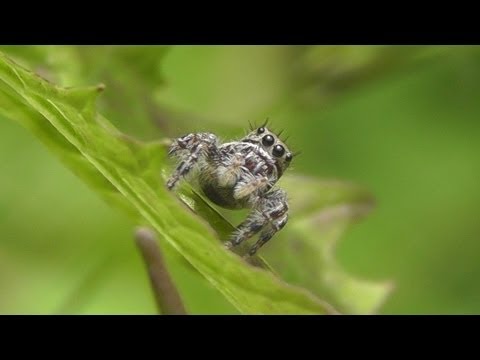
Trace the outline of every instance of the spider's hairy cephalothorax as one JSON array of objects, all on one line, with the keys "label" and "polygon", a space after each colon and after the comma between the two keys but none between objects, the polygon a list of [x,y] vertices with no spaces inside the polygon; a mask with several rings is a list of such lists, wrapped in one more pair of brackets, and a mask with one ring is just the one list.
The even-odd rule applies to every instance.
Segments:
[{"label": "spider's hairy cephalothorax", "polygon": [[169,148],[169,155],[178,158],[178,166],[167,182],[167,188],[172,189],[178,181],[195,168],[197,172],[199,185],[203,192],[213,203],[228,209],[237,209],[248,208],[252,210],[246,220],[237,227],[226,244],[228,248],[238,245],[260,232],[259,239],[248,252],[250,256],[254,255],[275,233],[284,227],[288,219],[288,207],[286,194],[283,190],[272,188],[290,164],[293,155],[279,136],[268,129],[265,125],[253,130],[240,140],[221,144],[216,136],[210,133],[194,133],[183,136],[174,140]]}]

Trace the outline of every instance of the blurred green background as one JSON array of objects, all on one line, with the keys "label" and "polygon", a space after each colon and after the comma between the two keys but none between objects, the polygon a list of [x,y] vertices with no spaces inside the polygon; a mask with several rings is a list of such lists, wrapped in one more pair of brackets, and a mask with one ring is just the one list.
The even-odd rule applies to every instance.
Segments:
[{"label": "blurred green background", "polygon": [[[53,82],[66,86],[77,86],[104,83],[107,89],[100,99],[100,111],[121,130],[139,138],[148,140],[197,131],[213,131],[226,139],[242,136],[250,121],[259,123],[268,116],[276,127],[286,129],[293,147],[302,151],[291,171],[327,179],[347,180],[366,186],[375,196],[378,204],[371,214],[353,227],[343,238],[337,251],[338,260],[350,273],[372,280],[393,280],[395,288],[379,312],[389,314],[459,314],[480,312],[480,193],[478,189],[480,176],[480,48],[461,46],[215,46],[136,47],[2,46],[0,50]],[[0,118],[0,313],[155,313],[155,306],[143,265],[132,239],[132,222],[122,214],[106,205],[52,155],[28,132],[12,121]],[[200,276],[181,263],[172,261],[169,265],[190,313],[236,313],[235,309]]]}]

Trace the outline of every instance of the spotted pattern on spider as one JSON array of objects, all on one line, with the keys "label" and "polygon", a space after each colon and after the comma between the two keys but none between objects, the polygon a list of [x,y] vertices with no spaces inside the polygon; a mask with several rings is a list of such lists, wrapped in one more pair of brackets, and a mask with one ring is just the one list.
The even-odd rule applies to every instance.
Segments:
[{"label": "spotted pattern on spider", "polygon": [[221,143],[213,133],[192,133],[173,140],[168,155],[176,158],[178,162],[176,169],[167,181],[167,186],[171,191],[179,181],[195,169],[201,190],[213,203],[228,209],[239,209],[245,208],[252,209],[245,221],[241,223],[231,235],[226,247],[231,248],[260,233],[258,240],[249,250],[248,255],[252,256],[281,229],[285,226],[288,220],[288,207],[286,191],[273,187],[291,163],[293,155],[283,141],[278,138],[280,134],[276,134],[269,130],[266,122],[256,130],[251,127],[251,132],[240,140],[225,143]]}]

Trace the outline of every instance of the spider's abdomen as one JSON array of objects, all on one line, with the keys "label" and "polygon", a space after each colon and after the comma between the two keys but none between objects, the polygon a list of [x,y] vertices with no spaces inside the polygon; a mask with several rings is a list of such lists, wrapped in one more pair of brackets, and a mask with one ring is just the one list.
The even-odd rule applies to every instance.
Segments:
[{"label": "spider's abdomen", "polygon": [[204,194],[215,204],[228,209],[237,209],[245,207],[245,203],[241,202],[234,198],[233,193],[233,187],[222,187],[218,186],[215,182],[201,182],[201,188]]}]

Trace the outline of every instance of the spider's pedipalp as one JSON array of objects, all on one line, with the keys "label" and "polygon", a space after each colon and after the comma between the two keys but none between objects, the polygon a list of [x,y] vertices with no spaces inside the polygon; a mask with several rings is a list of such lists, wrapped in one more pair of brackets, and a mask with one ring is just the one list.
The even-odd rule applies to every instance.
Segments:
[{"label": "spider's pedipalp", "polygon": [[253,193],[261,191],[266,188],[269,184],[268,178],[262,175],[254,176],[249,174],[248,176],[244,176],[245,179],[238,182],[234,188],[233,194],[234,198],[238,199],[242,199],[247,197],[253,194]]},{"label": "spider's pedipalp", "polygon": [[241,175],[242,167],[245,163],[245,159],[239,154],[235,154],[221,161],[216,170],[216,174],[218,177],[218,182],[220,186],[225,187],[233,187],[237,183],[238,179]]}]

